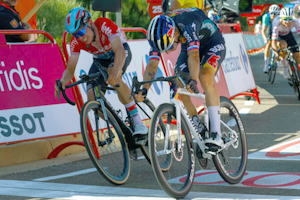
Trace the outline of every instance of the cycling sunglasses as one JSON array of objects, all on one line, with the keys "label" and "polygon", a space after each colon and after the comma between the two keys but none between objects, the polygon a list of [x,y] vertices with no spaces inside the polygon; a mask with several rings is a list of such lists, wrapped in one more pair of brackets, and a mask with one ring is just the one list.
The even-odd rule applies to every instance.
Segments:
[{"label": "cycling sunglasses", "polygon": [[73,33],[73,37],[74,36],[77,38],[81,37],[79,36],[84,36],[86,32],[86,28],[88,23],[86,23],[86,24],[83,28],[79,29],[76,33]]},{"label": "cycling sunglasses", "polygon": [[292,21],[292,18],[290,17],[283,17],[281,18],[285,21]]},{"label": "cycling sunglasses", "polygon": [[272,12],[274,13],[270,13],[270,15],[278,15],[280,13],[276,12]]}]

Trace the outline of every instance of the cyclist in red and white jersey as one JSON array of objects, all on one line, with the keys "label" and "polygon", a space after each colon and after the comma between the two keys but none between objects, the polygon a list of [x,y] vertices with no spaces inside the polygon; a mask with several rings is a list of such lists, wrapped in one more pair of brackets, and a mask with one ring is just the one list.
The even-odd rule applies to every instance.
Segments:
[{"label": "cyclist in red and white jersey", "polygon": [[[92,54],[93,54],[94,60],[89,72],[89,74],[95,73],[99,71],[98,67],[100,67],[106,72],[105,76],[108,77],[106,83],[103,77],[99,78],[98,81],[100,85],[105,85],[109,84],[114,87],[118,95],[120,102],[125,105],[126,109],[129,111],[133,118],[135,126],[135,131],[132,136],[139,138],[143,138],[147,135],[148,129],[143,123],[139,114],[137,107],[133,98],[129,99],[131,91],[127,85],[122,81],[122,75],[126,70],[131,60],[131,52],[129,46],[122,35],[117,25],[110,19],[100,17],[94,23],[91,19],[91,14],[82,7],[78,7],[71,10],[67,15],[65,21],[65,25],[68,32],[72,34],[70,45],[71,56],[69,58],[66,70],[64,71],[61,79],[62,87],[65,88],[65,85],[70,82],[74,75],[74,72],[79,58],[80,50],[84,50]],[[95,100],[94,90],[93,89],[94,85],[88,83],[87,88],[87,92],[88,100]],[[106,89],[101,89],[104,94]],[[57,92],[59,89],[55,87]],[[57,98],[57,94],[55,91],[55,95]]]},{"label": "cyclist in red and white jersey", "polygon": [[[292,8],[283,7],[280,12],[280,15],[275,18],[272,23],[272,48],[274,49],[276,57],[278,57],[278,50],[287,48],[289,46],[294,46],[298,44],[293,36],[291,29],[295,28],[299,35],[300,31],[300,26],[298,20],[294,16],[293,17],[294,13]],[[280,63],[283,69],[283,74],[284,78],[289,78],[290,76],[287,66],[287,62],[285,58],[286,56],[286,50],[285,52],[281,52],[280,55],[279,59],[281,60]],[[300,56],[299,49],[300,48],[296,47],[291,49],[295,58],[296,59],[299,64],[300,62]]]}]

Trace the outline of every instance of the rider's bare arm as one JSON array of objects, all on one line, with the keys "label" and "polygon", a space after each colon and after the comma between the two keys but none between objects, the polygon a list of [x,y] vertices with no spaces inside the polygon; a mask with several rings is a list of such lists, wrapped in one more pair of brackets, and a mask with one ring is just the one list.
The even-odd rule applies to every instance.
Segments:
[{"label": "rider's bare arm", "polygon": [[[159,61],[159,60],[154,59],[150,59],[150,60],[147,66],[144,74],[143,81],[153,80],[155,77],[157,72]],[[144,84],[143,87],[144,88],[148,90],[150,88],[151,84],[149,82],[148,84]]]},{"label": "rider's bare arm", "polygon": [[199,49],[193,49],[189,51],[188,52],[188,66],[190,74],[190,79],[192,79],[196,81],[198,80],[198,78],[200,67],[199,68],[200,64],[199,53]]},{"label": "rider's bare arm", "polygon": [[[79,58],[79,54],[71,54],[68,61],[67,67],[63,73],[61,80],[62,88],[65,89],[65,85],[70,82],[74,75],[75,69]],[[56,99],[58,97],[57,92],[59,90],[55,85],[55,95]]]},{"label": "rider's bare arm", "polygon": [[110,42],[115,55],[114,63],[113,67],[114,71],[116,70],[117,72],[122,73],[122,71],[121,71],[123,67],[125,62],[126,54],[122,43],[120,37],[114,37]]},{"label": "rider's bare arm", "polygon": [[266,31],[268,26],[264,25],[262,25],[262,36],[265,42],[266,41],[267,41]]}]

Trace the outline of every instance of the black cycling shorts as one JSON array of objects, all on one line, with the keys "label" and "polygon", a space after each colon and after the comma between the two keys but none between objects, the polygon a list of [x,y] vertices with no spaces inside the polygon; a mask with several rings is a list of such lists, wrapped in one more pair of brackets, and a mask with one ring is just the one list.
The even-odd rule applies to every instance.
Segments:
[{"label": "black cycling shorts", "polygon": [[[293,46],[297,45],[297,43],[291,31],[286,35],[284,36],[278,36],[278,37],[277,41],[284,40],[287,42],[288,46],[289,48],[289,46]],[[290,50],[294,53],[295,52],[299,52],[299,47],[295,47]]]},{"label": "black cycling shorts", "polygon": [[[90,75],[91,74],[99,72],[99,66],[104,72],[104,76],[105,74],[107,80],[108,76],[108,68],[112,67],[114,63],[114,56],[115,58],[114,54],[110,59],[99,59],[95,58],[91,67],[88,74]],[[128,44],[124,42],[123,46],[125,50],[126,54],[125,62],[123,67],[122,70],[122,74],[124,74],[127,68],[130,63],[132,56],[130,48]],[[103,76],[102,76],[98,79],[98,83],[101,85],[107,86],[107,84]],[[93,85],[90,83],[88,84],[87,85],[87,90],[94,88],[97,85]],[[101,89],[105,94],[106,90],[105,88],[104,88]]]},{"label": "black cycling shorts", "polygon": [[[225,41],[223,37],[215,39],[212,39],[208,42],[200,47],[199,51],[200,63],[200,69],[202,69],[204,64],[207,63],[212,67],[215,69],[215,74],[219,69],[221,64],[225,57],[226,53]],[[188,65],[188,58],[186,44],[182,44],[182,49],[176,64],[175,71],[177,67],[178,69],[179,67],[179,71],[184,71],[182,72],[188,73],[189,72]]]}]

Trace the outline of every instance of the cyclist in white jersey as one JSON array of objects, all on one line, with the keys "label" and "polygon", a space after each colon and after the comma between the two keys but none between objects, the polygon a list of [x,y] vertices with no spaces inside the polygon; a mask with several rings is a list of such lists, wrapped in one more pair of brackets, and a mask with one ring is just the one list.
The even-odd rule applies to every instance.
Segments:
[{"label": "cyclist in white jersey", "polygon": [[[279,57],[281,67],[282,66],[283,70],[283,74],[284,78],[289,78],[290,76],[287,66],[287,62],[285,58],[286,56],[286,51],[282,52],[280,52],[280,56],[278,54],[278,50],[284,49],[288,47],[289,46],[293,46],[297,45],[297,43],[291,31],[294,27],[298,33],[299,35],[300,31],[300,26],[298,20],[293,15],[293,10],[294,9],[285,7],[280,10],[280,15],[275,18],[272,23],[272,47],[274,50],[275,54],[278,59],[278,55]],[[300,48],[296,47],[291,49],[295,58],[296,59],[299,64],[300,62],[300,58],[299,49]]]},{"label": "cyclist in white jersey", "polygon": [[269,12],[263,15],[262,20],[262,36],[266,45],[265,47],[264,54],[265,65],[263,70],[266,74],[268,71],[270,56],[271,38],[272,25],[272,22],[277,15],[278,17],[279,11],[280,13],[280,8],[278,5],[274,4],[269,7]]}]

